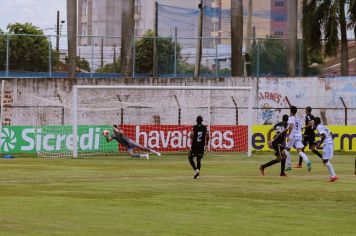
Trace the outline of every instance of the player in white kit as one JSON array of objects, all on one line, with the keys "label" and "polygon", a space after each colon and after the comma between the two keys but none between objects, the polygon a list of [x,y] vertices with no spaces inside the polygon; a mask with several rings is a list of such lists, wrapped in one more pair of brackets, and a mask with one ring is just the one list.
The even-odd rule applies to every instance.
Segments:
[{"label": "player in white kit", "polygon": [[289,141],[287,142],[286,147],[286,153],[287,159],[286,161],[287,165],[287,169],[285,170],[291,170],[291,162],[290,149],[293,147],[297,149],[298,154],[302,157],[308,168],[308,171],[311,171],[311,162],[303,151],[304,146],[302,142],[302,124],[300,120],[296,115],[297,111],[297,107],[291,105],[290,110],[290,116],[288,122],[288,130],[287,137]]},{"label": "player in white kit", "polygon": [[[330,182],[334,182],[334,181],[338,180],[338,178],[335,173],[331,163],[330,160],[332,159],[334,150],[334,143],[333,139],[332,134],[328,128],[321,124],[321,120],[318,116],[315,119],[315,125],[317,126],[317,130],[321,137],[321,139],[318,143],[316,147],[318,150],[323,149],[323,154],[322,159],[323,157],[323,162],[327,168],[330,175]],[[320,146],[324,143],[323,147]]]}]

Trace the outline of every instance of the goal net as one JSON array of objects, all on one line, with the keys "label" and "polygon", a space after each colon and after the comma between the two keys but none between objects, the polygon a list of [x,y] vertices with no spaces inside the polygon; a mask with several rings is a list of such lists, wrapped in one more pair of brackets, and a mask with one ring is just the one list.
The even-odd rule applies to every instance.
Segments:
[{"label": "goal net", "polygon": [[112,134],[114,124],[119,126],[126,136],[141,145],[166,154],[173,153],[187,153],[191,146],[190,134],[192,126],[196,124],[196,117],[199,115],[203,117],[203,122],[209,129],[210,139],[208,147],[208,155],[251,155],[251,149],[250,139],[251,141],[252,103],[252,91],[250,87],[216,87],[186,86],[74,86],[71,111],[72,115],[73,147],[71,155],[75,157],[89,155],[111,154],[126,153],[126,148],[114,141],[107,143],[102,131],[107,130]]}]

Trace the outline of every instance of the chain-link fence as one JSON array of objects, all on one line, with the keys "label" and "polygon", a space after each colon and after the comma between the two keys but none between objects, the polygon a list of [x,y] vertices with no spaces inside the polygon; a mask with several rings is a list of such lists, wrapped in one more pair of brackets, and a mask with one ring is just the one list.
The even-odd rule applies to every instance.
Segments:
[{"label": "chain-link fence", "polygon": [[[197,58],[199,54],[198,45],[201,45],[201,55],[199,76],[210,77],[218,77],[231,76],[231,38],[225,37],[206,37],[200,38],[174,36],[170,37],[134,37],[130,53],[133,59],[130,65],[133,77],[149,77],[153,76],[164,77],[192,77],[196,69]],[[66,77],[69,66],[67,60],[68,52],[66,36],[23,35],[4,34],[0,36],[0,77]],[[120,54],[121,50],[121,37],[84,36],[79,36],[77,50],[77,77],[122,77]],[[245,76],[266,77],[282,77],[288,75],[288,57],[287,40],[280,38],[258,38],[250,39],[244,38],[242,51],[244,59],[243,68]],[[297,41],[295,64],[293,66],[296,76],[335,76],[340,75],[340,53],[331,58],[324,57],[322,54],[305,57],[302,39]],[[349,75],[356,75],[356,59],[351,57],[356,55],[356,41],[350,41],[348,45],[349,53]]]}]

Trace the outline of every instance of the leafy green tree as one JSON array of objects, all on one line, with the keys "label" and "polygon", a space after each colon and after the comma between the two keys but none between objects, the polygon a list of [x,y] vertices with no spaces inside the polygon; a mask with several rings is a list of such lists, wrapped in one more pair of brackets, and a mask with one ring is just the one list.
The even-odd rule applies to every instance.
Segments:
[{"label": "leafy green tree", "polygon": [[[323,50],[327,56],[335,56],[339,45],[339,38],[341,38],[341,75],[348,75],[348,68],[347,23],[351,18],[353,8],[349,8],[348,12],[345,11],[347,4],[347,0],[311,0],[305,4],[307,4],[305,8],[302,22],[304,37],[308,47],[308,55]],[[354,7],[354,0],[351,0],[351,6]]]},{"label": "leafy green tree", "polygon": [[[10,36],[9,51],[9,69],[17,71],[28,71],[39,72],[48,71],[49,68],[48,63],[48,57],[49,55],[48,50],[49,42],[47,37],[43,35],[43,31],[29,23],[22,24],[18,23],[13,24],[9,24],[7,28],[8,32]],[[6,55],[6,36],[2,36],[0,39],[0,54]],[[52,67],[54,67],[58,64],[59,60],[59,55],[54,51],[56,50],[51,49]],[[4,69],[5,65],[1,62],[1,69]]]},{"label": "leafy green tree", "polygon": [[0,71],[4,71],[6,66],[6,35],[4,35],[4,33],[0,28]]},{"label": "leafy green tree", "polygon": [[[135,45],[136,61],[136,73],[148,73],[152,74],[153,62],[153,37],[155,36],[153,31],[149,30],[144,35],[140,40],[136,41]],[[158,62],[158,70],[159,74],[164,74],[173,73],[174,69],[174,49],[175,45],[174,41],[170,38],[161,38],[157,40]],[[181,58],[181,46],[177,44],[176,49],[177,61],[177,65]]]},{"label": "leafy green tree", "polygon": [[[177,72],[178,74],[187,75],[194,75],[195,69],[195,65],[193,64],[189,64],[185,62],[180,62],[178,66]],[[201,65],[200,70],[200,75],[212,74],[216,72],[210,70],[205,66]]]},{"label": "leafy green tree", "polygon": [[118,73],[122,72],[120,70],[120,60],[117,60],[115,64],[115,69],[114,67],[114,63],[112,63],[106,64],[103,68],[99,68],[95,71],[97,72],[102,73]]},{"label": "leafy green tree", "polygon": [[90,72],[90,65],[88,61],[86,59],[82,58],[81,58],[77,56],[76,63],[77,68],[81,69],[79,70],[83,70],[89,72]]},{"label": "leafy green tree", "polygon": [[287,49],[285,41],[275,39],[267,38],[259,44],[259,50],[256,44],[252,46],[251,55],[250,54],[251,62],[251,69],[253,74],[257,74],[257,53],[259,53],[259,70],[260,75],[264,75],[268,74],[269,75],[284,76],[288,74],[287,59]]},{"label": "leafy green tree", "polygon": [[[88,61],[84,58],[82,58],[78,56],[77,55],[76,61],[76,65],[77,69],[85,71],[90,72],[90,65]],[[69,62],[68,58],[66,55],[65,60],[65,62],[68,66]]]}]

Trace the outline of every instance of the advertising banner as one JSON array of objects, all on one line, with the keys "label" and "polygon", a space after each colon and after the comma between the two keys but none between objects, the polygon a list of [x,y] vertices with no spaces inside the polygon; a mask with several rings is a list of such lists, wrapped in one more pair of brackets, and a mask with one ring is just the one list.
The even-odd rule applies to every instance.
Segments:
[{"label": "advertising banner", "polygon": [[[1,147],[1,153],[35,153],[38,151],[46,151],[67,152],[73,150],[73,135],[71,126],[44,126],[35,128],[31,126],[5,126],[2,128]],[[193,126],[181,125],[124,125],[120,126],[128,137],[144,146],[165,152],[174,151],[188,151],[191,146],[190,133]],[[215,125],[210,127],[210,150],[215,151],[224,151],[247,152],[247,126],[221,125]],[[78,152],[100,152],[100,150],[118,150],[117,143],[113,142],[107,143],[105,138],[102,134],[103,129],[107,129],[111,132],[111,126],[94,126],[82,125],[78,127]],[[356,126],[327,126],[333,134],[335,150],[350,151],[356,151]],[[273,126],[267,125],[256,125],[252,127],[253,134],[252,137],[252,146],[253,150],[262,151],[268,151],[267,140],[267,132]],[[124,150],[124,147],[119,146],[119,150]],[[319,139],[317,134],[317,141]]]},{"label": "advertising banner", "polygon": [[[356,126],[341,126],[331,125],[326,127],[328,127],[332,133],[334,138],[334,150],[339,151],[351,151],[356,152]],[[267,145],[267,134],[269,130],[273,126],[269,125],[254,125],[252,128],[253,135],[252,136],[252,146],[253,150],[264,151],[270,150]],[[320,140],[319,136],[316,131],[317,136],[316,141]],[[309,150],[307,147],[306,149],[308,152]]]},{"label": "advertising banner", "polygon": [[[33,126],[5,126],[2,128],[1,147],[1,153],[35,153],[38,151],[52,152],[50,151],[61,152],[67,152],[73,150],[73,141],[72,126],[43,126],[34,128]],[[190,133],[193,126],[181,125],[122,125],[121,128],[128,137],[141,145],[161,151],[182,151],[189,150],[191,146]],[[228,151],[247,152],[247,126],[225,125],[210,126],[210,150],[221,151]],[[98,152],[118,149],[116,141],[107,143],[105,138],[102,134],[103,130],[108,129],[112,134],[111,126],[96,126],[80,125],[78,128],[78,152]],[[124,150],[124,147],[119,146],[119,150]]]}]

